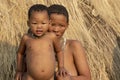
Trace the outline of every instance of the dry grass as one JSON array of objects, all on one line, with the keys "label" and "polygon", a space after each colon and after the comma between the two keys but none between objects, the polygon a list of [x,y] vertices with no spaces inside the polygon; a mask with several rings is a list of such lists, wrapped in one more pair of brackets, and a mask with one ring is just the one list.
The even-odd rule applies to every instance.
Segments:
[{"label": "dry grass", "polygon": [[70,23],[69,27],[64,36],[68,38],[76,39],[80,40],[84,47],[86,51],[89,64],[91,71],[92,76],[92,80],[119,80],[120,78],[120,50],[118,44],[119,43],[120,43],[117,39],[120,35],[120,26],[119,28],[120,22],[120,4],[119,6],[120,1],[118,0],[69,0],[71,1],[65,0],[23,0],[25,1],[17,0],[0,0],[0,80],[13,80],[13,78],[15,71],[15,63],[16,51],[18,47],[22,34],[26,33],[26,32],[28,28],[26,23],[27,19],[27,12],[29,7],[33,4],[38,3],[42,3],[48,5],[48,6],[54,3],[62,4],[63,5],[68,9],[70,16]]}]

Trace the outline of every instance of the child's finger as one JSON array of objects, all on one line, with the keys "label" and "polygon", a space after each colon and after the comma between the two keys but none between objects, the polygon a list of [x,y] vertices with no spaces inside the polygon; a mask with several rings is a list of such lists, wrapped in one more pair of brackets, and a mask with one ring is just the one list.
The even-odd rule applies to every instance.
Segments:
[{"label": "child's finger", "polygon": [[63,74],[63,73],[64,72],[60,71],[60,75],[62,78]]},{"label": "child's finger", "polygon": [[17,76],[15,80],[19,80],[19,76]]},{"label": "child's finger", "polygon": [[19,80],[22,80],[22,75],[20,73],[19,78]]},{"label": "child's finger", "polygon": [[63,71],[63,77],[67,76],[69,74],[65,71]]},{"label": "child's finger", "polygon": [[56,72],[56,76],[60,75],[59,74],[59,72]]},{"label": "child's finger", "polygon": [[19,80],[22,80],[20,75]]}]

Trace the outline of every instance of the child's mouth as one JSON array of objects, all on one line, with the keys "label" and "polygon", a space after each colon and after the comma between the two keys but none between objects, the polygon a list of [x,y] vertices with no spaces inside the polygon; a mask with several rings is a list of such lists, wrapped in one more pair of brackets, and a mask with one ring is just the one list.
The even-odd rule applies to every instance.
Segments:
[{"label": "child's mouth", "polygon": [[37,30],[35,31],[39,34],[43,32],[42,30]]}]

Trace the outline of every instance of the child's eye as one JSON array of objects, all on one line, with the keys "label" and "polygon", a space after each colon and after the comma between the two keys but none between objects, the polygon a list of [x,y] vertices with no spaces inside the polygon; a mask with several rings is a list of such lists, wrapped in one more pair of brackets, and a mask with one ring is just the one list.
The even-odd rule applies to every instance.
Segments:
[{"label": "child's eye", "polygon": [[60,24],[59,25],[60,27],[64,27],[64,25]]},{"label": "child's eye", "polygon": [[34,24],[38,24],[35,22],[31,23]]},{"label": "child's eye", "polygon": [[44,21],[42,24],[46,24]]}]

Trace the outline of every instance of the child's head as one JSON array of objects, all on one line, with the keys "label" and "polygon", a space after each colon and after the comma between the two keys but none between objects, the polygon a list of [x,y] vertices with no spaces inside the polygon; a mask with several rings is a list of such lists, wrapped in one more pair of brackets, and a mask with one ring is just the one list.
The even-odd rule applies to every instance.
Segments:
[{"label": "child's head", "polygon": [[40,4],[36,4],[32,6],[31,6],[28,12],[28,25],[30,28],[30,30],[34,36],[39,37],[43,35],[48,31],[49,21],[48,10],[47,6]]},{"label": "child's head", "polygon": [[32,14],[32,12],[38,12],[47,11],[48,13],[48,7],[42,4],[35,4],[31,6],[28,11],[28,18],[29,20]]},{"label": "child's head", "polygon": [[58,36],[56,37],[61,38],[68,26],[69,21],[69,17],[67,9],[63,6],[62,5],[54,4],[52,5],[48,8],[48,11],[51,22],[51,26],[49,27],[49,31],[53,32]]},{"label": "child's head", "polygon": [[69,22],[69,17],[67,9],[62,5],[56,4],[52,4],[54,5],[51,5],[48,9],[49,16],[54,13],[59,14],[61,14],[65,16],[68,24]]}]

